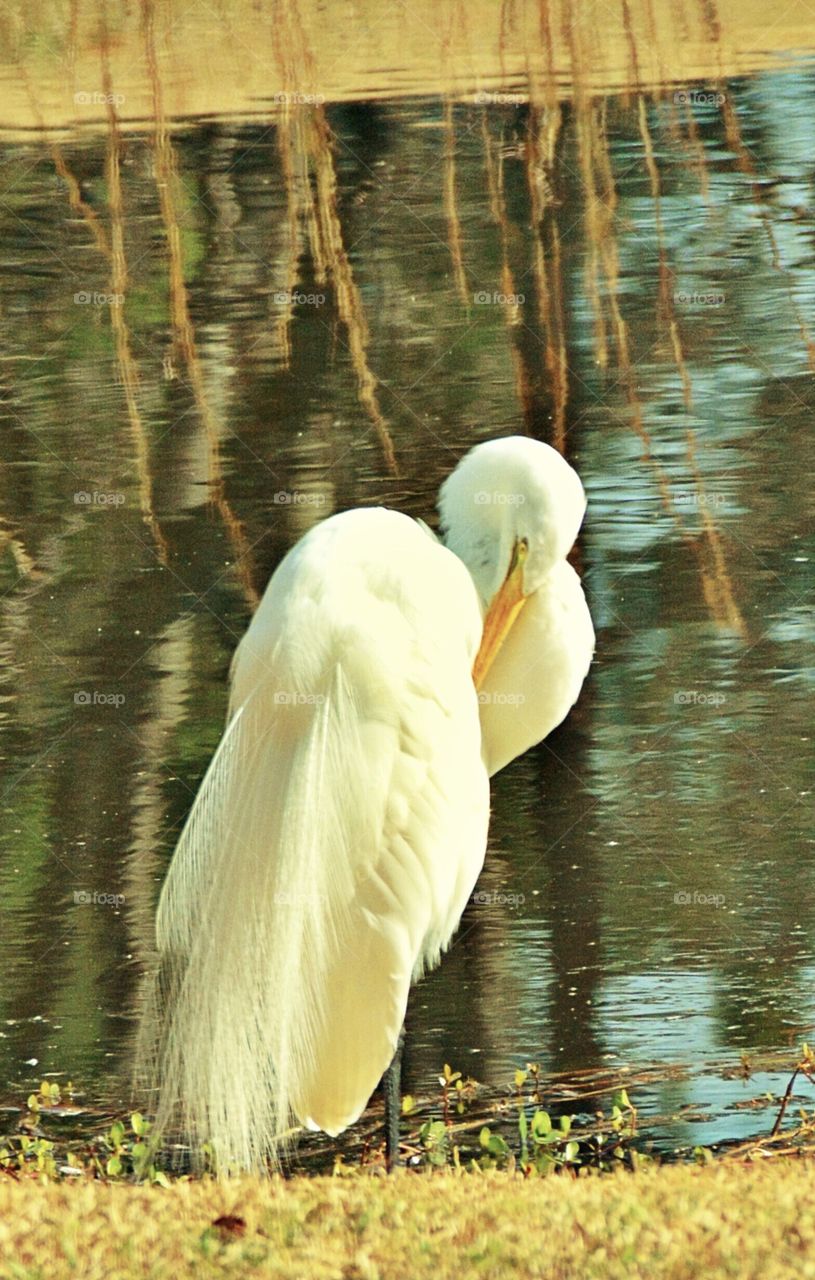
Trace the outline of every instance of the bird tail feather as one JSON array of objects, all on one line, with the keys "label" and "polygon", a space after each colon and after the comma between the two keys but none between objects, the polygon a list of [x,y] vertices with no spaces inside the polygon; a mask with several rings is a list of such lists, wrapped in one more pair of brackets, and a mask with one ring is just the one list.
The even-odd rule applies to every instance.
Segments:
[{"label": "bird tail feather", "polygon": [[143,1019],[138,1052],[141,1078],[158,1094],[153,1144],[177,1127],[186,1134],[195,1152],[207,1143],[219,1170],[262,1168],[270,1157],[276,1163],[295,1117],[303,1111],[297,1083],[312,1076],[324,1025],[326,992],[319,978],[331,969],[339,945],[347,936],[361,832],[349,828],[347,814],[364,811],[362,794],[353,802],[366,774],[351,691],[340,667],[334,668],[321,691],[279,702],[280,695],[261,686],[234,711],[199,791],[171,863],[157,911],[158,969]]}]

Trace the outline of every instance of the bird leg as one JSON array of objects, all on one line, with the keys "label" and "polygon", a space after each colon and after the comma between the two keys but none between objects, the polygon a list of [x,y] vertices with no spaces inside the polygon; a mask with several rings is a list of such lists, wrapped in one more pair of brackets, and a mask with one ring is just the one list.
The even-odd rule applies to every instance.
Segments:
[{"label": "bird leg", "polygon": [[386,1165],[389,1173],[400,1164],[399,1150],[400,1138],[401,1092],[401,1070],[405,1036],[404,1025],[400,1031],[394,1056],[383,1077],[383,1086],[386,1141]]}]

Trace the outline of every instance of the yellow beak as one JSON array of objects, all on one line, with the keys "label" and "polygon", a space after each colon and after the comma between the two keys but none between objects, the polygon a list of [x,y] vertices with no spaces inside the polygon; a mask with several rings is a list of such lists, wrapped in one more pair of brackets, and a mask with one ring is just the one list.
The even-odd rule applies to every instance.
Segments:
[{"label": "yellow beak", "polygon": [[515,543],[507,576],[489,606],[484,622],[481,644],[473,668],[473,679],[477,690],[481,688],[488,672],[527,598],[523,592],[523,570],[528,552],[528,540],[518,538]]}]

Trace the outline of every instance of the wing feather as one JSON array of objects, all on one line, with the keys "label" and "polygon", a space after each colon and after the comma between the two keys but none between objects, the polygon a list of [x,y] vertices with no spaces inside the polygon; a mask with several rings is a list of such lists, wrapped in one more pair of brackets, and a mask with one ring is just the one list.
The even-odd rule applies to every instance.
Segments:
[{"label": "wing feather", "polygon": [[156,936],[168,981],[158,1056],[158,1134],[179,1118],[196,1146],[209,1141],[223,1166],[256,1167],[275,1149],[292,1118],[335,1134],[358,1118],[392,1056],[405,1013],[410,981],[447,946],[483,863],[488,819],[488,779],[481,755],[478,704],[470,674],[481,631],[480,609],[469,575],[456,558],[405,517],[377,509],[336,516],[311,532],[280,565],[234,658],[229,722],[175,852],[159,904]]}]

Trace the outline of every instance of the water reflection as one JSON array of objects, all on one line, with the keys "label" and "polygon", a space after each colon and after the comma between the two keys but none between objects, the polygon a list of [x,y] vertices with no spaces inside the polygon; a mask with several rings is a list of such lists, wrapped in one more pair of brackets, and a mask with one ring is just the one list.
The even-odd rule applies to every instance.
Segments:
[{"label": "water reflection", "polygon": [[[813,407],[812,74],[806,67],[735,82],[710,102],[576,94],[570,104],[487,106],[438,98],[291,109],[255,125],[215,119],[170,129],[155,67],[150,128],[124,133],[114,109],[100,135],[1,144],[2,464],[0,471],[3,823],[0,875],[0,1087],[62,1069],[104,1100],[125,1047],[138,970],[148,952],[156,888],[222,725],[229,657],[271,569],[313,522],[348,506],[383,502],[428,518],[439,482],[472,442],[520,427],[563,446],[584,477],[591,505],[579,553],[599,637],[597,661],[578,710],[551,740],[496,778],[490,857],[449,959],[414,993],[408,1078],[420,1090],[446,1060],[496,1085],[526,1058],[561,1072],[659,1062],[712,1063],[742,1051],[792,1046],[814,1021],[815,885],[811,861],[812,489],[808,447]],[[732,1103],[742,1085],[689,1077],[653,1090],[653,1111]],[[731,1136],[752,1122],[733,1112],[722,1123]]]}]

